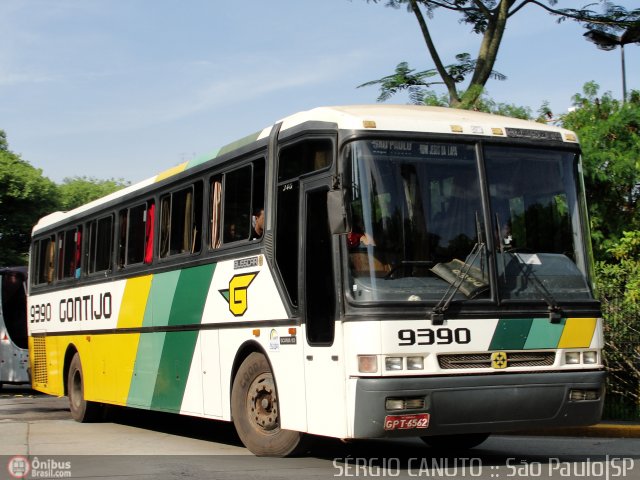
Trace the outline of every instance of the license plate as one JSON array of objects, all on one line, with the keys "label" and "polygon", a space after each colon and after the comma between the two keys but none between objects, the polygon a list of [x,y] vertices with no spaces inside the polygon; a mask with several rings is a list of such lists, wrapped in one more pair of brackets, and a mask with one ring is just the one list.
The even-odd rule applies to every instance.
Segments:
[{"label": "license plate", "polygon": [[423,429],[428,428],[429,424],[430,414],[426,413],[421,414],[399,415],[387,415],[385,418],[384,429],[388,430]]}]

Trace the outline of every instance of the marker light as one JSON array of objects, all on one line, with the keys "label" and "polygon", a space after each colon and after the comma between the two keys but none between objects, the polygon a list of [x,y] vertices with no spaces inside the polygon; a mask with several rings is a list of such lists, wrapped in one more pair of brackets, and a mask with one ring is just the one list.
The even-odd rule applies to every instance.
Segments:
[{"label": "marker light", "polygon": [[385,366],[386,370],[402,370],[403,368],[403,358],[401,357],[386,357],[385,360]]},{"label": "marker light", "polygon": [[360,373],[377,373],[378,369],[377,362],[377,356],[373,355],[358,355],[358,369]]},{"label": "marker light", "polygon": [[580,362],[580,352],[566,352],[565,355],[565,363],[568,364],[579,364]]},{"label": "marker light", "polygon": [[417,356],[413,357],[407,357],[407,369],[410,370],[423,370],[424,368],[424,357],[420,356]]},{"label": "marker light", "polygon": [[583,363],[586,364],[596,364],[598,356],[596,351],[585,351],[583,354]]}]

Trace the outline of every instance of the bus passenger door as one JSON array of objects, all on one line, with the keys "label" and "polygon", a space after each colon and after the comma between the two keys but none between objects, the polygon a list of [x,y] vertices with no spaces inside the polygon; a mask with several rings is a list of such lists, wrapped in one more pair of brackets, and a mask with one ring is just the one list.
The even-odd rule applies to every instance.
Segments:
[{"label": "bus passenger door", "polygon": [[301,263],[303,267],[302,272],[300,295],[305,334],[304,353],[308,432],[316,434],[342,437],[347,436],[346,405],[342,330],[335,328],[337,307],[334,251],[337,241],[329,230],[327,206],[327,196],[331,179],[326,178],[303,183],[303,213],[304,231]]}]

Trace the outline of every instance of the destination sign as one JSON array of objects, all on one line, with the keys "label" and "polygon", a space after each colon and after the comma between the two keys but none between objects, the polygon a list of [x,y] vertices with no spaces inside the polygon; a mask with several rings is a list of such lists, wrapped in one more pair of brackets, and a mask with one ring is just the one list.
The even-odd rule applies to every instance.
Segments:
[{"label": "destination sign", "polygon": [[373,140],[368,142],[372,154],[383,155],[396,158],[400,157],[423,158],[456,159],[468,159],[473,158],[474,152],[473,147],[467,144],[453,143],[420,142],[391,140]]}]

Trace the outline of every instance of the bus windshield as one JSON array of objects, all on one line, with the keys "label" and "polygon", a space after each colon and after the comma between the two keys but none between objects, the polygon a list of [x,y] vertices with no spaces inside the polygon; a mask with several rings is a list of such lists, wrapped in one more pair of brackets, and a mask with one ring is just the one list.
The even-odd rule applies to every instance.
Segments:
[{"label": "bus windshield", "polygon": [[[439,301],[454,284],[456,289],[453,300],[491,299],[489,261],[495,262],[497,297],[506,300],[543,300],[550,297],[557,301],[591,299],[591,293],[586,280],[587,268],[583,241],[577,155],[569,152],[508,146],[486,146],[482,152],[487,181],[488,206],[483,200],[477,156],[479,149],[475,144],[431,141],[398,141],[385,139],[356,141],[348,146],[347,155],[352,231],[348,235],[350,294],[355,301]],[[484,219],[492,219],[489,226]]]}]

